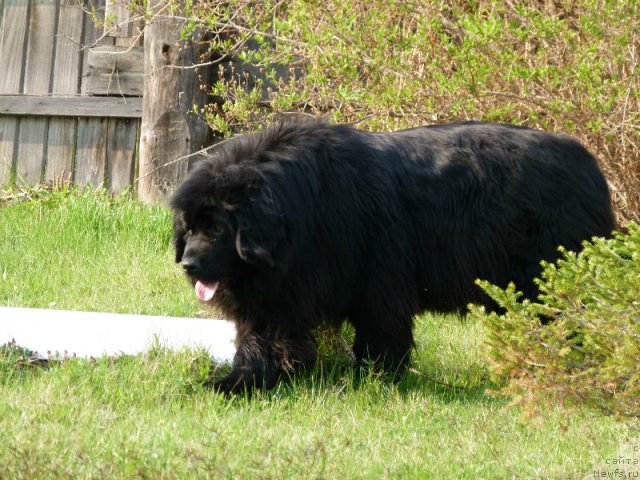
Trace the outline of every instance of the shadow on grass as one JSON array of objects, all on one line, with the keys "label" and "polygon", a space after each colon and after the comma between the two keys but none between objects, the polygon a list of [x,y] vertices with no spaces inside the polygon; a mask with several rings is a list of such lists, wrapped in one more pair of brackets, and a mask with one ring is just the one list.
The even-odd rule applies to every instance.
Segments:
[{"label": "shadow on grass", "polygon": [[[449,349],[440,358],[433,352],[439,352],[441,343],[445,341],[442,335],[423,335],[421,345],[412,352],[412,360],[405,374],[399,380],[374,368],[353,368],[354,360],[351,349],[353,330],[347,326],[337,331],[331,329],[315,332],[318,339],[318,362],[312,370],[281,377],[275,388],[268,392],[256,391],[234,396],[243,398],[282,399],[296,399],[331,395],[368,394],[375,395],[386,394],[408,398],[418,396],[437,398],[439,402],[454,403],[503,404],[504,400],[493,396],[487,391],[497,388],[490,382],[487,368],[477,353],[477,345],[469,345],[459,331],[448,337]],[[225,376],[229,372],[230,366],[213,365],[204,353],[191,366],[191,379],[185,387],[185,393],[210,390],[215,381]],[[464,330],[469,327],[465,320],[442,316],[436,317],[430,328],[439,329],[443,323]]]},{"label": "shadow on grass", "polygon": [[[488,404],[503,405],[505,400],[492,396],[488,391],[495,388],[487,378],[465,385],[449,384],[421,373],[415,367],[410,367],[403,377],[397,381],[386,374],[372,369],[364,368],[356,369],[348,359],[337,357],[321,359],[312,371],[299,373],[289,376],[283,376],[271,391],[254,391],[228,396],[229,400],[237,399],[241,404],[250,399],[273,401],[285,400],[292,401],[313,398],[322,399],[328,397],[369,396],[376,399],[383,397],[399,397],[408,401],[417,397],[434,398],[439,403]],[[203,389],[212,391],[211,386],[215,380],[220,378],[228,372],[228,367],[216,367],[207,380],[196,385],[191,384],[188,388],[191,392]],[[452,372],[437,372],[437,378],[446,378],[454,376]]]},{"label": "shadow on grass", "polygon": [[492,384],[487,377],[467,384],[458,384],[455,382],[448,383],[437,379],[440,378],[449,378],[453,376],[453,372],[441,371],[437,371],[433,377],[423,373],[414,368],[410,369],[398,385],[398,389],[404,396],[419,393],[436,397],[442,401],[448,403],[456,403],[460,402],[467,403],[500,404],[505,402],[503,400],[491,395],[488,391],[496,389],[496,385]]}]

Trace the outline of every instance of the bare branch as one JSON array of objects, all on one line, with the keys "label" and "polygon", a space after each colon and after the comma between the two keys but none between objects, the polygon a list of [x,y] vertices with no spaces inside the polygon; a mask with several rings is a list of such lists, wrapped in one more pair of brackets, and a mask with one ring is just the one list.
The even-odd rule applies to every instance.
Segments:
[{"label": "bare branch", "polygon": [[214,150],[224,144],[237,137],[243,136],[241,135],[235,135],[231,137],[226,139],[204,148],[198,151],[185,155],[179,157],[175,159],[157,167],[143,175],[136,178],[134,182],[138,182],[140,179],[145,178],[150,175],[161,169],[175,164],[184,160],[198,156],[207,154],[210,150]]}]

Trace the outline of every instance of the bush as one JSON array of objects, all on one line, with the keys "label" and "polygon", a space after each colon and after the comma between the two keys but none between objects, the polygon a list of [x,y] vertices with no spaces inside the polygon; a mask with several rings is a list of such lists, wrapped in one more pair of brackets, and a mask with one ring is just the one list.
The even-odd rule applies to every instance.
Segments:
[{"label": "bush", "polygon": [[[519,300],[520,295],[512,284],[505,290],[483,281],[477,282],[504,310],[503,314],[485,312],[481,307],[472,306],[472,316],[479,318],[488,325],[487,348],[491,363],[491,376],[498,385],[497,395],[512,397],[515,404],[523,404],[531,414],[548,402],[565,402],[594,406],[609,413],[640,416],[640,226],[631,223],[626,234],[616,233],[612,239],[596,239],[579,254],[563,251],[563,258],[556,264],[545,264],[539,285],[541,292],[539,303]],[[552,318],[545,326],[540,321]]]}]

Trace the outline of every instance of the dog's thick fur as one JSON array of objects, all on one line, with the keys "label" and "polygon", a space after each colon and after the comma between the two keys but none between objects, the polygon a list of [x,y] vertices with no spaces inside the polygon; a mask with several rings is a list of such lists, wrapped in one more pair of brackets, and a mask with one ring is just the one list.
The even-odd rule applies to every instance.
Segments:
[{"label": "dog's thick fur", "polygon": [[237,351],[230,374],[216,385],[224,392],[274,386],[279,374],[314,364],[316,352],[312,329],[323,321],[339,323],[347,319],[355,328],[354,354],[358,363],[373,359],[389,370],[401,372],[406,365],[413,342],[413,316],[420,312],[464,310],[469,302],[491,304],[474,282],[478,277],[505,287],[511,281],[530,298],[537,295],[532,279],[541,272],[540,260],[554,261],[558,256],[558,245],[577,251],[584,239],[609,235],[615,226],[608,187],[594,157],[573,138],[513,126],[477,123],[422,127],[391,133],[369,133],[342,126],[307,123],[284,125],[230,141],[198,165],[173,195],[176,261],[182,263],[193,282],[219,287],[211,302],[237,324]]}]

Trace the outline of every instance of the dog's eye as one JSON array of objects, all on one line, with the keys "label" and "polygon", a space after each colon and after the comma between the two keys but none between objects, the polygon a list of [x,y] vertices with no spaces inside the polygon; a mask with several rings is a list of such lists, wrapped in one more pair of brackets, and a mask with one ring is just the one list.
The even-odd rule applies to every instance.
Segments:
[{"label": "dog's eye", "polygon": [[219,234],[223,233],[224,232],[224,228],[222,225],[218,224],[214,225],[213,225],[212,229],[214,233]]}]

